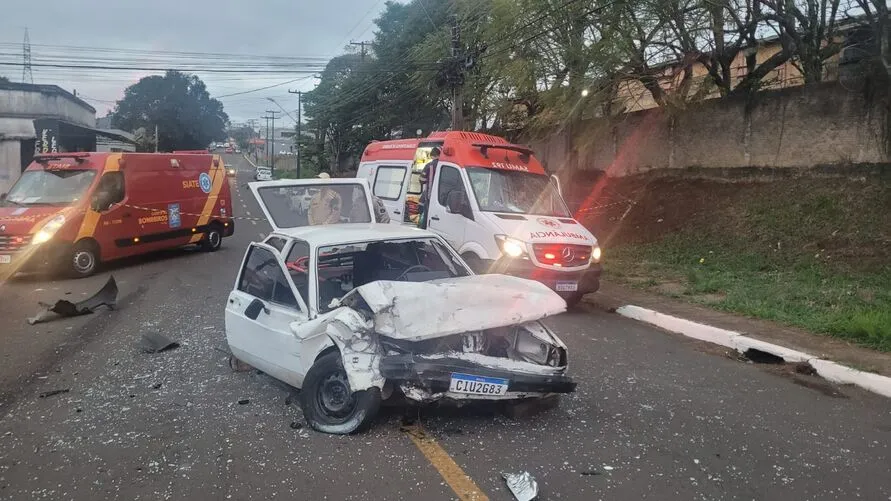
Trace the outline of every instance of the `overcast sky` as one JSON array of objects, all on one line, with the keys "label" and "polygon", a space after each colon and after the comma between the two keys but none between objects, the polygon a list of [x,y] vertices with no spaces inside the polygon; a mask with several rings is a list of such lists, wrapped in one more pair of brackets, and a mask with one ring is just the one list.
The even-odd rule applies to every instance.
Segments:
[{"label": "overcast sky", "polygon": [[[350,40],[370,40],[373,36],[373,21],[385,7],[382,0],[42,0],[6,0],[0,20],[0,62],[21,63],[23,32],[28,28],[34,63],[42,61],[64,65],[69,53],[76,64],[93,65],[133,66],[137,57],[149,57],[157,61],[179,57],[170,52],[199,52],[259,56],[257,60],[261,65],[263,56],[329,58],[340,53]],[[231,120],[240,122],[263,115],[266,110],[279,109],[266,98],[273,98],[294,117],[297,106],[297,96],[288,94],[288,90],[310,90],[317,81],[311,74],[196,73],[205,81],[212,96],[220,96],[303,78],[299,81],[266,90],[221,99]],[[97,109],[97,116],[104,116],[126,87],[151,72],[108,70],[33,67],[34,83],[56,84],[83,97]],[[241,61],[197,61],[193,55],[179,64],[243,68]],[[15,82],[22,80],[22,67],[0,65],[0,74]],[[156,51],[147,56],[119,51],[130,49]],[[114,49],[106,53],[74,49],[70,47]],[[138,67],[156,67],[158,63],[141,63]],[[119,58],[109,64],[104,58]],[[285,123],[294,124],[286,116]]]}]

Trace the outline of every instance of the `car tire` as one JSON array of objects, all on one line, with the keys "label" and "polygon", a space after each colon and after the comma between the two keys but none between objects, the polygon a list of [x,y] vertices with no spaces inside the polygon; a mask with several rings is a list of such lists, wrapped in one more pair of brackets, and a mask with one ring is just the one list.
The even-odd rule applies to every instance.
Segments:
[{"label": "car tire", "polygon": [[208,229],[201,241],[201,249],[207,252],[215,252],[221,248],[223,235],[220,226],[216,224],[212,224]]},{"label": "car tire", "polygon": [[93,243],[89,241],[81,241],[76,244],[67,255],[67,260],[64,266],[64,272],[74,278],[85,278],[94,274],[99,266],[100,260],[98,247]]},{"label": "car tire", "polygon": [[582,301],[584,294],[582,293],[573,293],[575,294],[570,294],[563,297],[567,304],[567,309],[571,309],[576,307]]},{"label": "car tire", "polygon": [[461,256],[475,274],[479,275],[488,273],[489,266],[488,265],[489,261],[481,259],[475,254],[471,252],[468,252]]},{"label": "car tire", "polygon": [[309,370],[304,380],[300,395],[300,404],[307,423],[315,430],[326,433],[347,435],[364,430],[371,424],[379,409],[381,402],[380,388],[375,387],[361,391],[351,392],[346,372],[343,367],[342,359],[339,352],[333,351],[319,358]]}]

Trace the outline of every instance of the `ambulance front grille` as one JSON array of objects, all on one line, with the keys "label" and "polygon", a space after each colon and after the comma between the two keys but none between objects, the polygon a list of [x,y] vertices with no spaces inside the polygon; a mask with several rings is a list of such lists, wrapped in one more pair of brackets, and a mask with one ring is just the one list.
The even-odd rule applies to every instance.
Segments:
[{"label": "ambulance front grille", "polygon": [[0,235],[0,253],[8,253],[17,252],[28,245],[31,237],[29,236]]}]

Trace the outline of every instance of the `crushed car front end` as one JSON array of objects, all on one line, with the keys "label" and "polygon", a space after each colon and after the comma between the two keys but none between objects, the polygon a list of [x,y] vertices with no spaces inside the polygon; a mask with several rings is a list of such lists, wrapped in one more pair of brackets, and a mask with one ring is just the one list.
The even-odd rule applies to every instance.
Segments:
[{"label": "crushed car front end", "polygon": [[[351,344],[354,349],[343,351],[345,368],[357,351],[374,352],[372,370],[377,381],[385,381],[389,389],[400,390],[407,398],[420,402],[443,400],[503,400],[533,398],[575,391],[576,384],[567,374],[567,347],[539,320],[566,310],[565,302],[551,290],[537,282],[501,275],[477,275],[419,283],[378,281],[361,287],[344,298],[343,305],[365,318],[368,328],[361,337],[365,343],[352,344],[342,340],[338,344]],[[353,351],[360,344],[367,348]]]},{"label": "crushed car front end", "polygon": [[442,399],[459,400],[504,400],[542,397],[551,394],[569,393],[575,391],[576,383],[566,375],[567,357],[565,346],[538,321],[527,324],[461,334],[420,342],[401,342],[381,336],[380,340],[384,353],[379,364],[381,376],[395,388],[399,388],[407,398],[420,402],[430,402]]}]

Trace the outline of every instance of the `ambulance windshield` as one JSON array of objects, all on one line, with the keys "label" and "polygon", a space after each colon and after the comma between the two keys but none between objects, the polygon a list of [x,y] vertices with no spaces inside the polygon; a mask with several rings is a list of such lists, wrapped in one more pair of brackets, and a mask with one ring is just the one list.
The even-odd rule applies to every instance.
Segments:
[{"label": "ambulance windshield", "polygon": [[475,197],[482,211],[562,217],[572,217],[556,187],[547,176],[527,172],[477,167],[467,167],[467,171]]},{"label": "ambulance windshield", "polygon": [[82,170],[67,169],[63,170],[29,170],[24,172],[19,180],[10,190],[5,201],[17,205],[69,205],[81,199],[93,181],[96,174],[96,170]]}]

